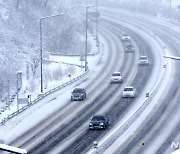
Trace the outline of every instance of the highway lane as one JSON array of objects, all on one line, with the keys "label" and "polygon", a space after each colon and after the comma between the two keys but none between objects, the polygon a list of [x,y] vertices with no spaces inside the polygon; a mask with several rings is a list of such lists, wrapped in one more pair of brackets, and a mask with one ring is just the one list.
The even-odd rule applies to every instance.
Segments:
[{"label": "highway lane", "polygon": [[[172,111],[177,108],[177,101],[176,104],[175,102],[173,107],[172,107],[171,106],[174,101],[175,100],[171,98],[176,98],[176,102],[177,100],[177,96],[179,96],[178,88],[177,83],[179,83],[179,77],[178,69],[176,69],[175,74],[177,75],[175,78],[172,74],[172,81],[169,82],[169,87],[165,89],[168,93],[163,94],[168,97],[164,99],[164,97],[160,100],[164,102],[162,106],[161,105],[158,111],[157,110],[156,116],[154,116],[149,120],[149,124],[151,121],[151,126],[147,124],[149,127],[146,126],[144,129],[145,132],[145,128],[147,133],[143,132],[143,129],[139,131],[134,138],[134,141],[130,142],[129,140],[127,143],[126,150],[119,149],[120,153],[141,153],[144,151],[143,150],[147,152],[151,152],[147,150],[147,148],[151,141],[151,144],[152,142],[152,137],[154,137],[158,138],[159,134],[163,135],[157,130],[162,130],[163,128],[161,123],[161,127],[157,128],[156,129],[157,125],[162,121],[160,120],[162,117],[164,118],[162,123],[165,123],[166,120],[166,126],[169,121],[171,121],[170,116],[172,119],[172,115],[175,115],[175,112]],[[177,51],[179,47],[178,46],[179,42],[177,38],[178,38],[176,33],[172,34],[173,29],[170,31],[166,32],[167,37],[162,37],[166,28],[162,27],[152,24],[148,21],[144,21],[146,19],[140,19],[140,20],[133,17],[130,20],[131,23],[138,23],[144,26],[146,22],[149,25],[145,25],[149,28],[152,25],[151,29],[157,33],[164,42],[168,45],[168,49],[172,50],[170,51],[175,51],[176,54],[178,54]],[[170,145],[165,144],[165,146],[160,146],[161,148],[156,152],[160,153],[164,153],[165,149],[170,147]],[[148,133],[151,139],[151,140],[145,140],[147,139],[142,140],[140,136],[144,136],[145,139],[148,135]],[[157,124],[155,126],[152,119],[157,120]],[[176,64],[175,68],[178,68],[179,64]],[[154,134],[150,131],[155,131],[156,133]],[[147,143],[145,144],[140,144],[141,141],[144,141],[141,143]],[[160,113],[168,114],[166,116]],[[172,109],[167,112],[168,108]],[[153,147],[153,143],[150,147],[152,148]],[[158,115],[161,117],[158,119]],[[154,144],[158,144],[155,141]],[[141,21],[143,21],[144,22],[142,24]],[[176,127],[178,127],[178,122]],[[125,19],[128,20],[128,17]],[[171,137],[171,141],[172,139],[172,134]],[[152,28],[154,25],[154,29]],[[167,108],[165,111],[165,107]],[[162,112],[159,111],[163,110],[162,111]],[[178,133],[177,130],[176,133]],[[114,152],[117,153],[117,152],[118,151]]]}]

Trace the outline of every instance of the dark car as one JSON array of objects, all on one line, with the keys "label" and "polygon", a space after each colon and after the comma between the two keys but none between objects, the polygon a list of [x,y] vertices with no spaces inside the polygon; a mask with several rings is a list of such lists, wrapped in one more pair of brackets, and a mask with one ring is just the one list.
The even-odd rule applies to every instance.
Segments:
[{"label": "dark car", "polygon": [[93,116],[89,124],[89,129],[104,129],[108,128],[109,124],[109,120],[106,116],[102,115],[97,115]]},{"label": "dark car", "polygon": [[148,58],[145,56],[140,56],[139,61],[139,65],[148,65]]},{"label": "dark car", "polygon": [[125,48],[125,52],[134,52],[134,46],[130,44],[128,45],[126,45]]},{"label": "dark car", "polygon": [[75,88],[72,92],[71,97],[71,101],[76,101],[74,100],[80,101],[84,100],[86,97],[86,92],[84,88]]}]

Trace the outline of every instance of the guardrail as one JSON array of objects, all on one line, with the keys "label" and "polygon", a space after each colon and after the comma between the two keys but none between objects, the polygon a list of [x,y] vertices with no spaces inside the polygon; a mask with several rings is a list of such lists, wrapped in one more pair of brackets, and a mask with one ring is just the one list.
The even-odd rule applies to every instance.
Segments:
[{"label": "guardrail", "polygon": [[72,83],[73,83],[81,78],[86,75],[89,71],[88,69],[86,72],[79,76],[75,78],[71,79],[71,81],[69,81],[61,85],[50,90],[46,92],[40,96],[38,97],[34,100],[30,102],[25,106],[24,106],[18,110],[9,115],[5,118],[2,120],[1,119],[0,126],[2,126],[4,124],[10,119],[19,114],[27,109],[31,106],[35,104],[47,96],[53,93],[54,92],[55,92],[63,88]]},{"label": "guardrail", "polygon": [[[68,56],[73,57],[79,57],[83,55],[81,54],[68,54],[64,55],[66,54],[56,53],[52,53],[49,55],[60,56],[70,57]],[[88,53],[88,56],[92,56],[96,55],[96,53]]]}]

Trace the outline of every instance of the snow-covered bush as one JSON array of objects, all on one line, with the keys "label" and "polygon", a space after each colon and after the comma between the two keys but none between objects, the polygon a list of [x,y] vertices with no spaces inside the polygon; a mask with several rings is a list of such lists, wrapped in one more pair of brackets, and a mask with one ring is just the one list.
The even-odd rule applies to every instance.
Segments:
[{"label": "snow-covered bush", "polygon": [[60,80],[62,77],[63,73],[61,67],[57,68],[59,69],[54,70],[53,75],[53,79],[56,80]]}]

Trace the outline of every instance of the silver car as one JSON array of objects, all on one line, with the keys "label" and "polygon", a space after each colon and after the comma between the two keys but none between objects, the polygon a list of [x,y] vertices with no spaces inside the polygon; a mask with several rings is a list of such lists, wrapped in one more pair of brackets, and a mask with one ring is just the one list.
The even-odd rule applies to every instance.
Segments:
[{"label": "silver car", "polygon": [[149,64],[148,59],[146,56],[140,56],[139,61],[139,65],[148,65]]},{"label": "silver car", "polygon": [[125,87],[122,93],[122,97],[125,98],[131,98],[135,97],[136,93],[136,89],[134,87],[130,86],[129,87]]},{"label": "silver car", "polygon": [[123,79],[122,78],[122,74],[119,72],[114,72],[111,77],[111,83],[122,83]]}]

